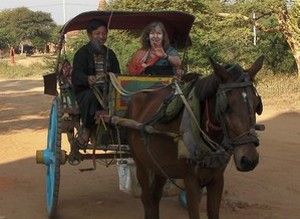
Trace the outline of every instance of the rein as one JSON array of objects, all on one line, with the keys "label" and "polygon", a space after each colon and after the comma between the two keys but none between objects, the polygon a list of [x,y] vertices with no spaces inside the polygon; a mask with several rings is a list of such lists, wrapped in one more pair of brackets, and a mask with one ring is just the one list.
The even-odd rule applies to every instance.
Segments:
[{"label": "rein", "polygon": [[168,86],[168,85],[163,86],[158,88],[142,89],[135,92],[130,92],[124,89],[120,84],[117,79],[116,75],[114,73],[110,72],[108,73],[111,83],[118,93],[119,92],[121,95],[126,96],[131,96],[137,93],[146,92],[150,92],[159,90],[164,88]]}]

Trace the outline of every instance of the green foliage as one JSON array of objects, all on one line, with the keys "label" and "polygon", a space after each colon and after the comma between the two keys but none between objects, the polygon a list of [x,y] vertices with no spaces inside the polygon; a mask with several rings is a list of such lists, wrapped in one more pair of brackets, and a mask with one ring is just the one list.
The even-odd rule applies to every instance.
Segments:
[{"label": "green foliage", "polygon": [[280,33],[275,33],[271,35],[266,33],[260,33],[259,36],[259,42],[258,51],[266,56],[265,65],[271,70],[275,73],[281,73],[283,72],[294,73],[296,68],[296,64],[290,49],[289,50],[289,46],[285,40],[283,35]]},{"label": "green foliage", "polygon": [[185,12],[194,13],[198,12],[202,9],[206,7],[205,6],[202,2],[203,1],[195,0],[184,0],[184,4],[182,0],[165,1],[165,0],[144,1],[136,0],[111,0],[108,6],[107,5],[107,9],[122,10],[136,11],[137,10],[149,11],[162,10],[177,10]]},{"label": "green foliage", "polygon": [[[190,33],[193,45],[186,54],[180,52],[181,56],[188,56],[189,71],[195,71],[203,73],[210,73],[210,68],[209,57],[213,57],[220,62],[227,63],[238,62],[242,64],[248,64],[250,60],[255,60],[259,55],[266,54],[266,60],[265,65],[274,72],[294,72],[296,68],[295,62],[288,44],[282,34],[263,33],[258,31],[257,36],[257,45],[253,45],[253,24],[251,21],[253,11],[258,16],[263,16],[262,23],[267,27],[272,28],[278,25],[274,11],[285,8],[284,1],[278,0],[266,0],[238,1],[234,4],[226,4],[218,0],[186,0],[183,5],[181,0],[166,1],[164,0],[143,1],[137,0],[111,0],[107,6],[107,10],[151,11],[154,10],[176,10],[186,12],[193,14],[196,18],[195,22]],[[126,72],[126,66],[132,55],[140,45],[139,42],[140,36],[126,31],[111,31],[107,44],[110,47],[116,52],[123,72]],[[68,50],[67,56],[71,58],[77,48],[85,43],[85,32],[81,37],[74,39],[74,43],[70,40],[72,50]],[[298,9],[292,13],[299,13]]]},{"label": "green foliage", "polygon": [[83,30],[75,36],[72,37],[68,37],[67,35],[66,42],[64,50],[65,48],[65,53],[63,58],[67,58],[71,63],[73,59],[74,53],[82,46],[88,42],[88,38],[86,33],[87,32]]},{"label": "green foliage", "polygon": [[62,25],[55,25],[51,30],[49,33],[50,36],[49,41],[49,42],[56,43],[58,42],[60,34],[60,30],[62,29]]},{"label": "green foliage", "polygon": [[127,65],[134,52],[135,51],[140,47],[139,38],[135,37],[129,33],[125,31],[120,31],[114,30],[109,32],[109,38],[107,42],[107,46],[114,50],[117,56],[120,63],[121,71],[123,73],[127,73]]},{"label": "green foliage", "polygon": [[[40,40],[47,42],[50,38],[52,29],[56,26],[51,17],[49,13],[42,12],[38,11],[39,12],[34,12],[24,7],[18,8],[9,10],[5,10],[0,13],[0,37],[2,44],[8,45],[19,46],[20,43],[25,40],[31,40],[35,39],[36,42],[40,42]],[[36,39],[39,38],[39,40]],[[1,46],[5,45],[0,45]]]},{"label": "green foliage", "polygon": [[[249,60],[253,60],[262,54],[267,56],[266,64],[272,71],[277,72],[285,71],[292,72],[296,70],[295,62],[286,42],[282,34],[272,34],[258,33],[257,46],[253,45],[254,38],[253,35],[253,26],[251,20],[254,10],[258,17],[266,13],[262,23],[268,27],[274,27],[278,24],[275,18],[274,9],[285,8],[284,1],[276,0],[237,1],[237,4],[225,4],[218,0],[205,0],[201,1],[195,0],[191,0],[185,1],[183,5],[181,0],[168,1],[158,0],[150,1],[146,2],[137,0],[112,0],[108,6],[108,9],[121,10],[177,10],[187,12],[195,15],[196,19],[191,32],[191,36],[193,44],[188,53],[189,71],[195,71],[207,73],[210,68],[209,57],[213,57],[221,62],[226,63],[238,62],[242,64],[248,64]],[[126,43],[126,56],[134,51],[129,51],[136,46],[129,47]],[[121,60],[125,60],[125,55],[120,54]],[[127,35],[128,38],[133,37],[136,42],[138,40],[133,36]],[[121,51],[124,47],[119,42]],[[272,52],[272,48],[276,48],[276,52]]]},{"label": "green foliage", "polygon": [[[251,19],[254,11],[257,17],[262,17],[261,24],[267,28],[273,28],[279,25],[276,19],[277,14],[275,12],[280,9],[285,8],[284,2],[279,0],[273,1],[268,0],[266,1],[237,1],[238,3],[229,5],[220,3],[220,1],[207,2],[207,10],[209,17],[202,14],[197,15],[197,19],[202,25],[195,29],[196,34],[193,39],[194,45],[193,49],[197,51],[201,51],[202,55],[211,56],[222,62],[238,62],[242,64],[248,64],[249,60],[253,60],[262,54],[266,54],[266,59],[265,66],[269,68],[274,72],[296,72],[296,67],[295,62],[290,49],[282,33],[264,33],[257,30],[257,46],[253,45],[254,38],[253,35],[253,26]],[[203,62],[203,58],[193,61],[194,66],[201,66],[208,65],[208,62]]]},{"label": "green foliage", "polygon": [[45,42],[42,38],[36,37],[35,37],[31,39],[31,42],[37,50],[38,51],[44,51],[45,46]]}]

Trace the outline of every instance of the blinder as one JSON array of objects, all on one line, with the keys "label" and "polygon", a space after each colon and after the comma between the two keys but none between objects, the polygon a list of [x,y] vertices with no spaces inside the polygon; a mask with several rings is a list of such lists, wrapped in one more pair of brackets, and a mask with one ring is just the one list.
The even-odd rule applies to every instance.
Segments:
[{"label": "blinder", "polygon": [[[224,89],[219,89],[217,93],[217,98],[216,111],[216,115],[220,115],[220,114],[225,112],[228,106],[227,97],[226,93]],[[256,97],[257,95],[258,100],[258,104],[256,109],[256,113],[259,115],[261,115],[263,111],[263,105],[262,101],[261,96],[257,94]]]},{"label": "blinder", "polygon": [[260,94],[259,96],[258,94],[257,97],[259,101],[256,109],[256,113],[259,115],[261,115],[263,111],[263,104],[261,98]]}]

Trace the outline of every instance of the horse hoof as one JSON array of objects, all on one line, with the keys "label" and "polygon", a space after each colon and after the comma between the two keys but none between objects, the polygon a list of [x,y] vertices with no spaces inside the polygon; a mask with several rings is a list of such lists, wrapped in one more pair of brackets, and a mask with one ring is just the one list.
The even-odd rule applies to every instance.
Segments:
[{"label": "horse hoof", "polygon": [[186,192],[185,191],[181,191],[178,196],[179,198],[179,200],[182,206],[185,208],[187,207]]}]

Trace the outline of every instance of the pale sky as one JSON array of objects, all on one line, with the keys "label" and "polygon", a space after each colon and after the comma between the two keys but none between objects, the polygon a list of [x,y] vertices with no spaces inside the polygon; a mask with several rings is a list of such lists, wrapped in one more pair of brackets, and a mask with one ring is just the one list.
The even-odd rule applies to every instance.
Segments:
[{"label": "pale sky", "polygon": [[[99,2],[99,0],[52,0],[48,1],[42,0],[0,0],[0,11],[7,9],[11,9],[21,7],[26,7],[33,11],[40,11],[50,13],[53,20],[58,24],[64,24],[64,17],[66,22],[67,21],[72,18],[78,14],[86,11],[97,10]],[[63,6],[65,2],[65,11]]]}]

